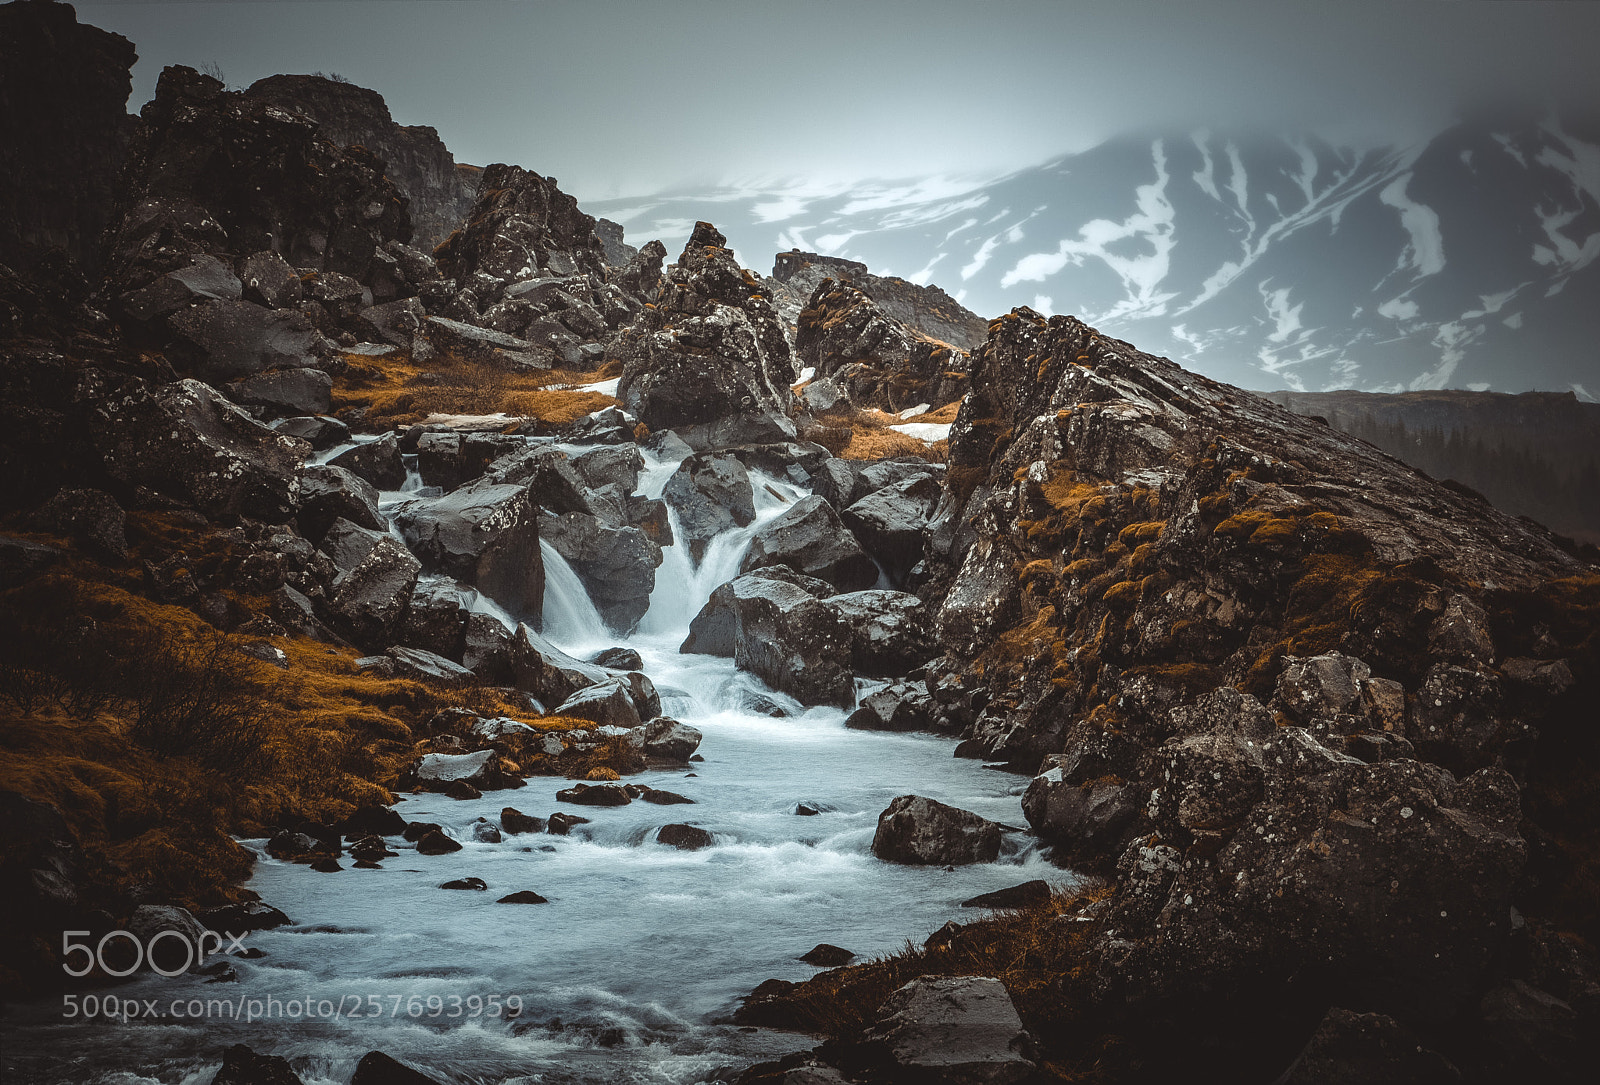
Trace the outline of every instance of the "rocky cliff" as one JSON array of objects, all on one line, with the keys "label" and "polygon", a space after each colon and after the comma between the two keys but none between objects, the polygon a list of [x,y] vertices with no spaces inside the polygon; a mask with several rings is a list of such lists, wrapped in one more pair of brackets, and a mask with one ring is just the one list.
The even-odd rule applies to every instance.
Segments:
[{"label": "rocky cliff", "polygon": [[119,35],[77,22],[73,7],[48,0],[29,0],[0,7],[0,264],[30,269],[46,249],[60,248],[91,272],[98,267],[100,235],[111,218],[117,177],[134,122],[125,112],[135,55],[134,45]]},{"label": "rocky cliff", "polygon": [[430,252],[464,222],[476,195],[482,172],[473,166],[459,165],[432,126],[404,126],[395,122],[382,96],[375,91],[323,76],[278,75],[259,80],[244,92],[249,96],[303,115],[316,122],[323,137],[342,147],[361,146],[385,161],[385,173],[408,199],[415,245]]},{"label": "rocky cliff", "polygon": [[[1597,813],[1591,781],[1600,756],[1585,706],[1600,688],[1594,633],[1600,574],[1548,532],[1430,479],[1344,433],[1104,336],[1078,321],[1020,308],[992,323],[950,438],[950,468],[913,582],[934,602],[944,658],[925,672],[935,725],[963,731],[964,753],[1007,762],[1031,777],[1022,805],[1031,826],[1064,860],[1107,877],[1104,895],[1067,916],[1074,963],[1033,999],[1024,1016],[1048,1023],[1068,1064],[1141,1080],[1186,1066],[1268,1079],[1288,1066],[1304,1036],[1323,1023],[1300,1062],[1326,1060],[1337,1079],[1368,1058],[1401,1072],[1370,1031],[1409,1038],[1478,1081],[1530,1063],[1563,1080],[1594,1005],[1596,973],[1561,948],[1597,930],[1591,852],[1579,845]],[[976,925],[898,963],[901,977],[1011,950],[1009,928]],[[849,975],[751,999],[750,1020],[813,1020],[807,999],[858,997]],[[1349,1014],[1375,1014],[1365,1038],[1350,1036]]]}]

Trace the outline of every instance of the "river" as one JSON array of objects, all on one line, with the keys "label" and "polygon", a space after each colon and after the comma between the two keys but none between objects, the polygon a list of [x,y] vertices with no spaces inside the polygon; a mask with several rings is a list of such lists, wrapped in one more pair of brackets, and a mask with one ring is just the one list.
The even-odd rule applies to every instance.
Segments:
[{"label": "river", "polygon": [[[1037,877],[1063,883],[1071,876],[1042,859],[1028,834],[1010,834],[999,862],[947,869],[899,866],[874,859],[869,849],[878,815],[895,795],[919,793],[1011,825],[1022,825],[1019,777],[953,757],[947,737],[848,730],[839,708],[804,708],[721,659],[676,651],[709,591],[733,576],[753,531],[803,491],[754,473],[758,521],[714,540],[697,569],[681,547],[668,547],[641,629],[626,639],[607,632],[576,576],[548,545],[545,630],[550,640],[580,659],[618,643],[638,650],[669,714],[703,731],[702,762],[629,778],[690,797],[695,805],[577,808],[554,800],[568,780],[533,776],[525,787],[461,802],[435,794],[406,795],[396,809],[408,820],[436,821],[465,845],[459,852],[429,858],[395,837],[382,869],[322,873],[264,856],[264,840],[243,841],[262,856],[248,885],[295,922],[244,939],[266,956],[236,962],[237,983],[149,975],[97,994],[156,1003],[162,1019],[68,1021],[56,1002],[20,1006],[6,1025],[12,1054],[32,1080],[76,1083],[208,1085],[228,1044],[288,1057],[307,1085],[345,1085],[363,1053],[377,1048],[443,1080],[488,1083],[647,1082],[680,1085],[716,1079],[716,1071],[812,1045],[806,1037],[727,1024],[740,996],[768,977],[800,980],[818,971],[797,958],[821,941],[844,946],[864,958],[894,951],[953,920],[974,919],[962,900]],[[495,823],[507,803],[541,818],[560,808],[593,819],[568,835],[507,835],[502,843],[475,843],[470,826],[480,817]],[[715,843],[700,851],[680,851],[653,841],[660,825],[683,821],[711,831]],[[640,490],[657,497],[676,464],[650,460]],[[192,1000],[231,1000],[200,1019],[172,1017],[169,1007]],[[549,899],[544,905],[497,904],[497,898],[527,888]],[[440,883],[469,876],[484,880],[487,892],[443,890]],[[749,710],[752,694],[788,709],[781,719]],[[384,494],[387,504],[415,497],[415,477],[404,492]],[[814,817],[794,813],[801,801],[823,810]],[[517,1005],[514,1018],[490,1009]]]}]

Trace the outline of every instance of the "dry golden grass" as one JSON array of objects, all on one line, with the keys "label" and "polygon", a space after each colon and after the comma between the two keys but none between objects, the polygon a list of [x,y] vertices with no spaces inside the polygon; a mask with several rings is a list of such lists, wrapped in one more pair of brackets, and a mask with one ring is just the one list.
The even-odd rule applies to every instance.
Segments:
[{"label": "dry golden grass", "polygon": [[[876,409],[831,411],[818,418],[802,436],[823,445],[840,458],[856,460],[872,460],[909,455],[935,462],[945,462],[948,458],[948,441],[927,442],[890,428],[903,422],[896,416]],[[958,402],[907,421],[937,423],[954,420]]]},{"label": "dry golden grass", "polygon": [[384,429],[417,424],[432,415],[487,415],[500,413],[539,420],[551,426],[564,425],[617,402],[614,398],[594,391],[578,391],[575,387],[614,377],[619,366],[615,361],[593,372],[556,369],[513,372],[493,363],[468,361],[444,353],[422,366],[406,355],[399,354],[376,358],[346,354],[346,367],[335,379],[331,405],[336,413],[365,407],[364,427]]}]

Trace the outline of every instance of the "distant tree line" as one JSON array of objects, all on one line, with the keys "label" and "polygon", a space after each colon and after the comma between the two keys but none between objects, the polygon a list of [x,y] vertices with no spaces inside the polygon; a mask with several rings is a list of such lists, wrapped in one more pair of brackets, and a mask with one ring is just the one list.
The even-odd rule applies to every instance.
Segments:
[{"label": "distant tree line", "polygon": [[1402,419],[1380,419],[1365,411],[1355,415],[1337,414],[1331,420],[1336,427],[1366,441],[1437,479],[1452,479],[1474,489],[1505,512],[1531,518],[1560,533],[1586,542],[1600,543],[1600,465],[1594,456],[1559,460],[1501,436],[1485,440],[1458,427],[1446,431],[1440,426],[1409,428]]}]

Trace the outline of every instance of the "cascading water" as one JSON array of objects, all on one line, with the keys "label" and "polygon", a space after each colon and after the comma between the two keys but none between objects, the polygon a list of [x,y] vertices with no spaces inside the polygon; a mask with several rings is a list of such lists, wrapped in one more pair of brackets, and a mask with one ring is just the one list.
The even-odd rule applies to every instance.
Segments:
[{"label": "cascading water", "polygon": [[[805,1037],[718,1025],[752,987],[771,976],[800,980],[816,971],[796,958],[821,941],[845,946],[866,957],[895,950],[961,915],[961,900],[1033,878],[1066,879],[1016,835],[999,862],[950,869],[897,866],[874,859],[869,848],[878,815],[896,794],[921,793],[1008,824],[1021,824],[1018,779],[952,756],[948,738],[846,730],[840,709],[803,707],[720,658],[677,653],[690,620],[716,585],[734,576],[754,531],[799,494],[790,484],[756,476],[757,522],[714,539],[696,568],[680,546],[668,547],[640,632],[624,640],[607,631],[571,568],[546,546],[545,634],[579,658],[618,642],[633,647],[662,695],[663,712],[701,729],[703,764],[643,773],[636,781],[686,795],[695,805],[579,809],[591,821],[568,836],[508,835],[500,844],[474,841],[471,826],[510,805],[539,817],[564,807],[554,799],[565,780],[533,776],[523,788],[460,802],[437,794],[408,795],[396,808],[409,821],[437,821],[464,846],[448,856],[424,856],[391,837],[398,854],[379,869],[324,873],[262,857],[249,886],[296,922],[245,938],[264,958],[234,962],[238,983],[145,976],[114,990],[119,997],[255,1005],[278,1014],[106,1024],[97,1032],[61,1019],[60,1006],[36,1004],[9,1022],[39,1065],[63,1068],[44,1080],[206,1085],[229,1043],[288,1057],[307,1085],[346,1085],[360,1056],[374,1048],[422,1067],[440,1080],[689,1083],[708,1079],[712,1072],[810,1045]],[[684,821],[712,832],[715,845],[690,853],[654,843],[660,825]],[[676,463],[650,460],[640,486],[657,496]],[[527,888],[550,899],[545,906],[497,904],[497,898]],[[467,588],[468,604],[510,623],[513,617]],[[488,892],[443,890],[442,882],[481,877]],[[514,1019],[487,1016],[491,1002],[505,1008],[514,995],[522,1009]],[[823,813],[797,817],[802,801]]]}]

